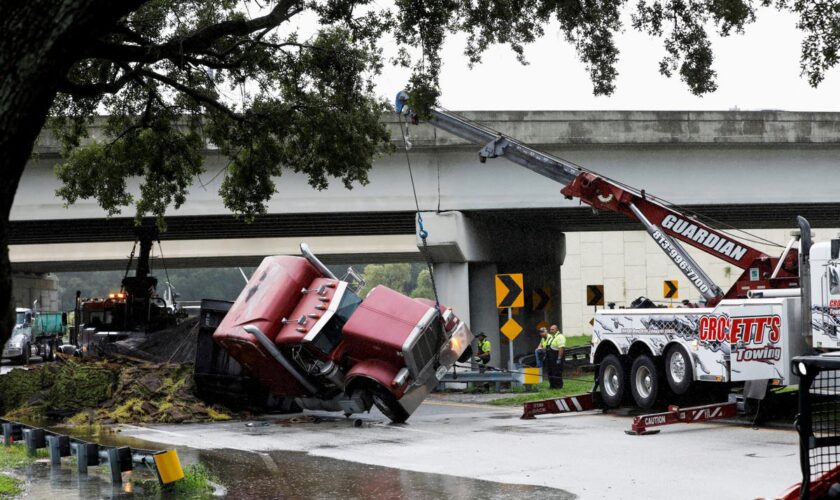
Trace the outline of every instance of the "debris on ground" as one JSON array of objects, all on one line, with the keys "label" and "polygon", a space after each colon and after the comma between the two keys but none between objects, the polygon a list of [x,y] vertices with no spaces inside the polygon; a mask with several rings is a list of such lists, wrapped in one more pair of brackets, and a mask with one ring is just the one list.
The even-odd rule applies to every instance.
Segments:
[{"label": "debris on ground", "polygon": [[228,420],[232,418],[229,410],[221,406],[205,404],[196,396],[192,365],[187,363],[149,363],[126,358],[112,358],[104,360],[66,359],[59,363],[47,364],[28,370],[14,370],[0,377],[0,414],[10,419],[31,422],[55,421],[76,424],[146,423],[174,423]]}]

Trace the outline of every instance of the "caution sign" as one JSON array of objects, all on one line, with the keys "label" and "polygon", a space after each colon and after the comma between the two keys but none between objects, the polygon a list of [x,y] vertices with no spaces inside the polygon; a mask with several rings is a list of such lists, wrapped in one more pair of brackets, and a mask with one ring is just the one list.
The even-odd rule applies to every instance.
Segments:
[{"label": "caution sign", "polygon": [[500,329],[501,333],[511,341],[515,340],[515,338],[524,330],[513,318],[509,318]]},{"label": "caution sign", "polygon": [[604,285],[587,285],[586,291],[587,297],[587,305],[592,306],[604,306]]},{"label": "caution sign", "polygon": [[664,280],[663,283],[663,297],[667,299],[678,299],[679,297],[678,287],[679,289],[678,280]]},{"label": "caution sign", "polygon": [[551,288],[537,288],[533,290],[532,297],[532,305],[533,311],[545,311],[551,309]]},{"label": "caution sign", "polygon": [[495,279],[496,302],[498,308],[519,308],[524,307],[524,295],[523,274],[496,274]]}]

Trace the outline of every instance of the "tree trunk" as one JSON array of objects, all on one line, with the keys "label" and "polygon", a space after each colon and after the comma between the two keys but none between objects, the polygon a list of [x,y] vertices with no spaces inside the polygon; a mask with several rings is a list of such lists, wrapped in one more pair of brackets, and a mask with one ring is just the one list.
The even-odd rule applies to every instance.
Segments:
[{"label": "tree trunk", "polygon": [[0,349],[7,342],[14,324],[14,305],[12,301],[11,268],[8,247],[8,227],[10,212],[21,176],[57,92],[58,84],[92,41],[113,29],[118,20],[139,7],[144,0],[113,1],[109,0],[3,0],[0,4],[0,152],[0,262]]}]

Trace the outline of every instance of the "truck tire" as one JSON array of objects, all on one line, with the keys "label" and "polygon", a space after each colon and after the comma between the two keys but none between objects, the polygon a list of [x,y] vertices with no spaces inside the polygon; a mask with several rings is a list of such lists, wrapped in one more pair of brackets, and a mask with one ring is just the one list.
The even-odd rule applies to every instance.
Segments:
[{"label": "truck tire", "polygon": [[640,355],[634,360],[631,370],[630,385],[633,398],[638,407],[644,409],[649,409],[656,403],[659,393],[660,378],[659,371],[655,363],[651,357],[647,355]]},{"label": "truck tire", "polygon": [[402,407],[390,391],[378,384],[372,389],[372,398],[374,403],[381,412],[394,423],[404,423],[410,416]]},{"label": "truck tire", "polygon": [[692,360],[683,347],[675,346],[668,351],[665,360],[665,372],[667,381],[670,388],[673,393],[678,396],[686,394],[689,390],[693,382],[693,371],[691,366]]},{"label": "truck tire", "polygon": [[598,379],[601,391],[601,396],[605,405],[610,408],[616,408],[620,406],[624,400],[627,388],[627,379],[624,366],[618,357],[613,354],[609,354],[603,359],[600,364]]}]

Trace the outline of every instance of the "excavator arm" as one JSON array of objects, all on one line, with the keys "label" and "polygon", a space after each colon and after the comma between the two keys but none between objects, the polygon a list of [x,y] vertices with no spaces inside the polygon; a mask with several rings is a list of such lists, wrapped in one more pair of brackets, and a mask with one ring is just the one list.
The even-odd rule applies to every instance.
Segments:
[{"label": "excavator arm", "polygon": [[[479,152],[479,160],[483,163],[489,158],[502,157],[563,185],[561,193],[569,199],[576,198],[598,210],[617,212],[642,223],[651,237],[711,305],[721,299],[743,296],[749,288],[773,288],[772,279],[787,279],[781,286],[795,286],[791,277],[796,265],[796,251],[789,251],[783,257],[785,265],[779,265],[779,260],[734,238],[672,208],[651,196],[582,168],[570,162],[536,150],[516,140],[452,113],[432,109],[427,123],[471,142],[484,145]],[[743,270],[743,275],[729,292],[725,293],[700,267],[677,240],[715,256]],[[417,124],[417,118],[406,106],[408,96],[404,91],[397,94],[396,107],[398,113],[409,111],[412,121]]]}]

